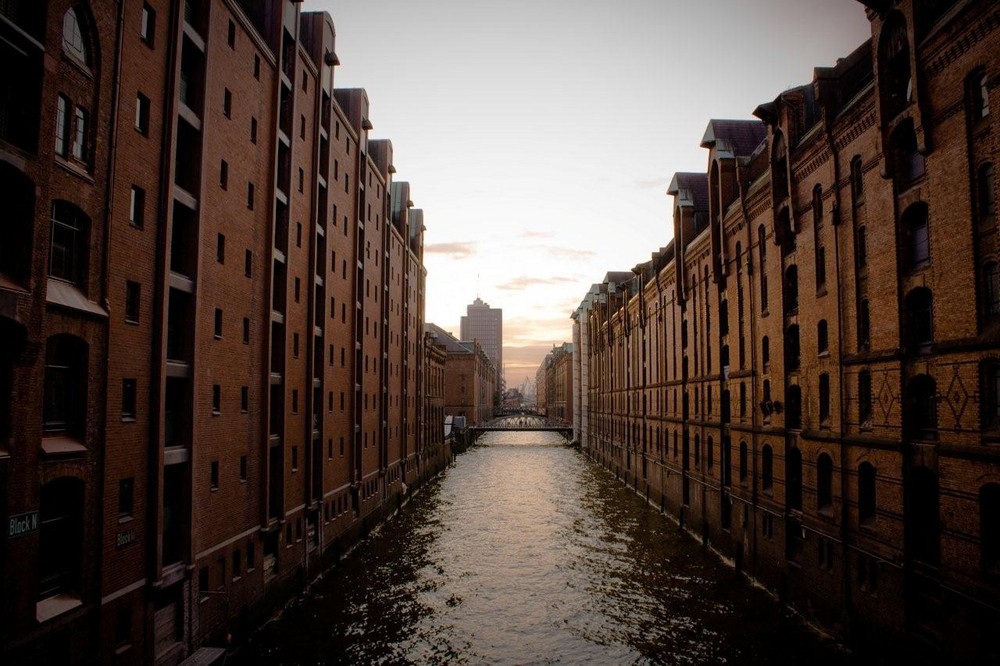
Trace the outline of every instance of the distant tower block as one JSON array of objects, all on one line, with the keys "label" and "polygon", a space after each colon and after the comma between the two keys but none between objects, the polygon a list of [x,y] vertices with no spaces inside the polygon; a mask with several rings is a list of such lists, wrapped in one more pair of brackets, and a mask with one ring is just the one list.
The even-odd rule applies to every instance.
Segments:
[{"label": "distant tower block", "polygon": [[467,314],[461,317],[460,328],[460,336],[462,340],[471,341],[476,339],[493,363],[497,373],[497,388],[502,391],[504,386],[502,353],[503,349],[503,331],[502,308],[492,308],[478,296],[473,303],[467,306]]}]

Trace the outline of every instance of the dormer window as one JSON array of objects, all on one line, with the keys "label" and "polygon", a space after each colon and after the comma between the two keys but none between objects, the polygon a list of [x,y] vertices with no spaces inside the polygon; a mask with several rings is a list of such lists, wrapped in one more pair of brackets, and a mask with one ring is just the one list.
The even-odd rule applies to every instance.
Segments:
[{"label": "dormer window", "polygon": [[89,65],[89,57],[87,45],[84,38],[81,23],[75,9],[70,8],[64,16],[63,27],[63,48],[65,52],[77,60],[82,64]]}]

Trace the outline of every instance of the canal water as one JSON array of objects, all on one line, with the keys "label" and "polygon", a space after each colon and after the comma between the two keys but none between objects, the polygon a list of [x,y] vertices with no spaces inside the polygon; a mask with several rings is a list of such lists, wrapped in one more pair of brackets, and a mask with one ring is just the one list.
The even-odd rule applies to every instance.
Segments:
[{"label": "canal water", "polygon": [[489,433],[360,545],[306,595],[292,603],[281,616],[262,627],[239,657],[243,664],[806,664],[813,666],[850,663],[846,654],[808,629],[759,590],[752,587],[607,472],[552,433]]}]

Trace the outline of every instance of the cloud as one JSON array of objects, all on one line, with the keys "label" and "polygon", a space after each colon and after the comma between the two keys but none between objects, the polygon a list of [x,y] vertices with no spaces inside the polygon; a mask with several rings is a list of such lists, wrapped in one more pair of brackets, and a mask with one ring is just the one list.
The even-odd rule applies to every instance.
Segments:
[{"label": "cloud", "polygon": [[553,233],[545,231],[525,230],[519,234],[520,237],[525,238],[551,238]]},{"label": "cloud", "polygon": [[551,255],[557,258],[564,259],[584,259],[593,257],[597,255],[596,251],[549,245],[539,247],[546,251]]},{"label": "cloud", "polygon": [[576,280],[566,277],[543,277],[519,276],[496,286],[497,289],[509,291],[521,291],[530,288],[545,285],[557,285],[577,282]]},{"label": "cloud", "polygon": [[425,246],[425,252],[448,255],[453,258],[460,259],[472,256],[477,253],[477,242],[446,242],[444,243],[438,243]]}]

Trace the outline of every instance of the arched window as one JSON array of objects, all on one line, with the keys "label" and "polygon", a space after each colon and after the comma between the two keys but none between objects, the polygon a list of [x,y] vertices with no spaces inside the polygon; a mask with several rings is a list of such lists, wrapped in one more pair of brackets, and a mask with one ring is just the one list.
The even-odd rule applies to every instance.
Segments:
[{"label": "arched window", "polygon": [[995,261],[988,261],[983,268],[983,304],[986,316],[990,317],[1000,314],[1000,265]]},{"label": "arched window", "polygon": [[912,558],[931,564],[937,564],[940,556],[939,541],[939,486],[936,474],[927,468],[920,465],[912,470],[906,483],[905,532],[906,549]]},{"label": "arched window", "polygon": [[818,352],[821,354],[829,351],[828,325],[826,319],[821,319],[817,325],[817,342]]},{"label": "arched window", "polygon": [[766,265],[766,231],[764,225],[759,225],[758,230],[758,244],[760,271],[759,270],[761,312],[767,312],[768,308],[768,295]]},{"label": "arched window", "polygon": [[52,209],[51,248],[49,266],[49,276],[81,286],[83,286],[86,276],[89,242],[89,219],[79,208],[65,201],[55,200]]},{"label": "arched window", "polygon": [[930,290],[925,287],[919,287],[909,292],[904,301],[907,351],[912,354],[920,354],[929,352],[933,336],[932,295]]},{"label": "arched window", "polygon": [[850,178],[852,199],[855,207],[864,201],[863,170],[863,163],[860,155],[855,155],[852,159],[850,165]]},{"label": "arched window", "polygon": [[776,232],[780,241],[782,257],[786,257],[795,251],[796,247],[796,240],[794,231],[792,225],[789,209],[786,205],[778,213],[776,224]]},{"label": "arched window", "polygon": [[793,264],[786,269],[784,279],[784,289],[785,311],[789,313],[796,311],[798,307],[798,283],[797,266]]},{"label": "arched window", "polygon": [[870,462],[862,462],[858,468],[858,516],[860,524],[869,524],[874,520],[876,512],[876,469]]},{"label": "arched window", "polygon": [[908,397],[906,414],[908,419],[910,436],[919,439],[936,439],[937,420],[936,384],[933,378],[925,374],[914,376],[909,382],[907,388]]},{"label": "arched window", "polygon": [[817,508],[819,511],[830,510],[833,508],[833,463],[831,457],[826,453],[821,453],[817,460]]},{"label": "arched window", "polygon": [[859,422],[861,426],[870,426],[872,421],[872,379],[870,371],[863,370],[859,373],[858,386]]},{"label": "arched window", "polygon": [[800,450],[795,446],[789,449],[786,461],[786,503],[789,509],[801,510],[802,506],[802,458]]},{"label": "arched window", "polygon": [[0,286],[8,281],[22,287],[27,286],[30,277],[34,212],[34,184],[18,169],[4,161],[0,161],[0,199],[3,203],[4,213],[4,222],[0,226]]},{"label": "arched window", "polygon": [[770,445],[765,444],[762,448],[761,457],[761,478],[762,490],[769,493],[773,487],[773,453]]},{"label": "arched window", "polygon": [[813,223],[815,228],[821,227],[823,215],[822,188],[821,184],[816,184],[813,189],[812,196],[812,203]]},{"label": "arched window", "polygon": [[980,224],[984,226],[992,226],[995,221],[996,209],[994,179],[994,168],[992,163],[984,163],[978,168],[977,175],[978,215]]},{"label": "arched window", "polygon": [[82,438],[84,433],[86,405],[87,369],[87,345],[82,339],[69,335],[57,335],[49,338],[46,345],[45,383],[44,390],[43,417],[44,430],[48,435],[63,434]]},{"label": "arched window", "polygon": [[78,479],[63,477],[49,482],[42,486],[40,494],[38,560],[39,598],[44,599],[60,594],[78,595],[83,547],[84,483]]},{"label": "arched window", "polygon": [[979,493],[981,560],[983,566],[991,568],[1000,565],[1000,483],[990,483],[981,487]]},{"label": "arched window", "polygon": [[927,205],[921,202],[912,205],[904,212],[901,223],[903,235],[906,240],[906,250],[907,268],[912,271],[926,266],[930,260],[928,210]]},{"label": "arched window", "polygon": [[982,69],[978,69],[969,76],[966,82],[968,106],[968,113],[973,124],[977,124],[990,115],[990,103],[987,76],[986,72]]},{"label": "arched window", "polygon": [[72,8],[65,13],[63,21],[63,48],[65,52],[76,59],[84,65],[90,64],[88,43],[85,38],[85,34],[84,27],[81,22],[76,9]]},{"label": "arched window", "polygon": [[925,158],[918,150],[918,143],[912,120],[907,118],[894,132],[891,141],[893,165],[896,182],[900,189],[904,189],[925,174]]},{"label": "arched window", "polygon": [[785,424],[786,428],[793,429],[801,428],[801,387],[795,384],[787,385],[786,391],[785,412]]},{"label": "arched window", "polygon": [[746,483],[748,476],[748,448],[745,441],[741,441],[739,448],[739,478],[741,483]]}]

